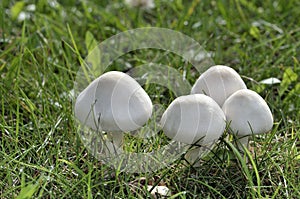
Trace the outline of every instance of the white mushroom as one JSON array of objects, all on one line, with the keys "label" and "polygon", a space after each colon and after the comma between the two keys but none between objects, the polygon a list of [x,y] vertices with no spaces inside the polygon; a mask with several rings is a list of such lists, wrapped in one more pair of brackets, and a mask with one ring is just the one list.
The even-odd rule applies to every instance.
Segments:
[{"label": "white mushroom", "polygon": [[221,107],[227,98],[236,91],[242,89],[246,89],[246,85],[245,84],[237,72],[233,69],[227,66],[220,65],[216,65],[216,66],[211,67],[206,71],[202,74],[200,76],[197,80],[192,88],[191,93],[194,94],[198,93],[207,95],[214,99],[219,105]]},{"label": "white mushroom", "polygon": [[117,148],[121,146],[122,142],[122,134],[119,132],[133,131],[144,125],[150,117],[152,113],[152,103],[149,97],[142,87],[132,78],[128,75],[124,73],[115,71],[111,71],[102,75],[96,79],[85,89],[78,95],[75,105],[75,115],[82,124],[86,125],[94,130],[111,132],[112,140],[118,143]]},{"label": "white mushroom", "polygon": [[164,113],[161,120],[161,124],[166,135],[168,137],[177,141],[182,142],[188,144],[193,144],[199,141],[198,144],[206,144],[211,142],[217,140],[224,130],[226,125],[225,120],[224,114],[221,109],[215,101],[211,98],[205,95],[201,94],[195,94],[193,95],[181,96],[175,99],[169,106]]},{"label": "white mushroom", "polygon": [[252,134],[261,134],[270,131],[273,125],[273,117],[271,112],[267,104],[261,96],[255,92],[247,89],[243,89],[236,92],[229,97],[225,102],[222,108],[226,117],[226,119],[230,124],[231,129],[240,139],[240,145],[238,145],[238,149],[243,149],[243,144],[247,149],[248,141],[248,136]]},{"label": "white mushroom", "polygon": [[[219,139],[219,138],[225,129],[226,124],[225,120],[225,116],[222,110],[214,100],[208,96],[201,94],[196,94],[192,95],[182,96],[175,99],[169,106],[164,113],[161,119],[161,125],[166,136],[174,140],[187,144],[194,144],[209,145]],[[193,151],[189,161],[193,163],[197,158],[192,155],[196,151]]]}]

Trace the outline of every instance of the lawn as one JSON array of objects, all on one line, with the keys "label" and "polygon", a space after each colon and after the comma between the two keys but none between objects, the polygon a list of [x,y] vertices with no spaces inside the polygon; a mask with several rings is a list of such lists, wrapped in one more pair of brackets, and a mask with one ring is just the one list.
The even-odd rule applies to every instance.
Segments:
[{"label": "lawn", "polygon": [[[83,1],[41,0],[37,1],[27,0],[16,1],[2,0],[0,4],[0,186],[0,198],[141,198],[154,197],[147,189],[148,185],[154,186],[159,185],[169,188],[171,198],[300,198],[300,23],[300,2],[296,0],[258,1],[233,0],[199,1],[167,0],[155,1],[155,7],[147,10],[126,6],[122,0],[95,0]],[[95,45],[117,34],[128,30],[143,27],[159,27],[181,32],[198,42],[210,55],[215,64],[220,64],[232,67],[239,73],[249,88],[257,92],[265,99],[273,114],[274,120],[273,129],[267,134],[252,136],[247,161],[239,154],[233,144],[233,137],[226,131],[208,155],[201,158],[199,167],[187,164],[183,155],[167,166],[151,172],[143,173],[125,172],[105,164],[91,154],[85,147],[80,136],[80,128],[73,115],[74,97],[73,92],[77,73],[85,59]],[[115,70],[127,72],[141,65],[151,62],[171,67],[180,74],[192,85],[201,74],[189,63],[176,54],[162,49],[140,49],[124,54],[112,62],[106,71]],[[147,81],[143,87],[155,104],[161,104],[166,108],[176,96],[166,86]],[[128,135],[124,138],[127,144],[126,150],[139,152],[145,140]],[[147,140],[148,150],[155,150],[163,146],[169,140],[160,132],[154,138]],[[267,84],[261,81],[276,77],[280,82]]]}]

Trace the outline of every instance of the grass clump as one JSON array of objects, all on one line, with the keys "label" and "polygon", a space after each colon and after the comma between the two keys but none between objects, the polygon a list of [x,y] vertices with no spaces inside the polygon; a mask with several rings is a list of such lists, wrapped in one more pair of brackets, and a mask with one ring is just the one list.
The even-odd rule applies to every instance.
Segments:
[{"label": "grass clump", "polygon": [[[145,185],[165,185],[171,190],[172,198],[298,198],[300,194],[300,154],[299,150],[300,128],[300,77],[299,50],[300,42],[299,21],[300,13],[298,1],[244,1],[240,0],[220,1],[180,1],[155,1],[156,7],[150,10],[141,10],[125,6],[123,1],[118,0],[108,1],[45,1],[33,1],[27,0],[15,1],[1,0],[0,5],[0,172],[0,198],[137,198],[152,197]],[[92,35],[98,43],[116,34],[130,29],[151,26],[167,28],[179,31],[195,39],[211,54],[215,63],[231,66],[241,74],[248,87],[258,92],[268,103],[274,115],[275,123],[272,131],[268,134],[254,137],[251,145],[248,164],[239,158],[233,146],[223,136],[210,154],[203,159],[201,168],[188,167],[183,157],[167,167],[147,174],[131,174],[120,172],[100,162],[85,149],[78,134],[78,129],[73,117],[71,91],[80,64],[90,51],[86,41],[86,34]],[[140,50],[126,54],[114,62],[108,70],[126,71],[138,65],[152,61],[171,66],[186,76],[191,85],[199,75],[193,67],[174,54],[153,49],[148,51]],[[154,102],[168,104],[175,98],[174,94],[166,89],[150,84],[144,86]],[[258,82],[271,77],[278,78],[282,82],[272,85],[265,85]]]}]

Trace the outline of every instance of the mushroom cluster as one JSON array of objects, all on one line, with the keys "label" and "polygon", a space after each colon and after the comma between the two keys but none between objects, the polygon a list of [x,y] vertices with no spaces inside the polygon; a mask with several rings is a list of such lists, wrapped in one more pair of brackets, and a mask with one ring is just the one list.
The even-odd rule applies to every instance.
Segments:
[{"label": "mushroom cluster", "polygon": [[[255,92],[248,89],[239,74],[233,69],[229,67],[221,65],[217,65],[211,67],[201,75],[196,81],[191,90],[191,94],[186,96],[182,96],[174,100],[166,110],[161,121],[165,134],[170,138],[189,144],[200,144],[203,146],[209,146],[219,138],[225,129],[226,121],[229,125],[232,133],[236,135],[239,140],[237,141],[239,150],[243,150],[248,144],[248,137],[253,134],[260,134],[268,132],[273,127],[273,119],[272,114],[267,104],[261,96]],[[192,150],[186,157],[193,164],[202,151],[202,148]]]},{"label": "mushroom cluster", "polygon": [[[248,136],[252,134],[259,134],[267,132],[272,128],[273,122],[272,114],[267,104],[262,97],[253,91],[249,90],[238,73],[233,69],[229,67],[221,65],[217,65],[211,67],[198,78],[191,90],[191,94],[176,98],[167,108],[163,114],[161,119],[160,124],[166,136],[174,140],[190,145],[210,146],[221,136],[228,122],[232,133],[239,137],[241,145],[237,145],[241,150],[248,142]],[[122,152],[122,134],[119,132],[133,131],[143,126],[151,116],[152,112],[152,103],[149,97],[142,87],[132,78],[127,74],[120,72],[112,71],[104,74],[95,80],[85,89],[78,95],[75,105],[75,115],[82,124],[86,125],[95,130],[110,132],[112,142],[109,142],[108,147],[116,153]],[[190,156],[189,160],[193,162],[197,156],[197,150],[189,154]]]},{"label": "mushroom cluster", "polygon": [[[248,136],[252,134],[260,134],[268,132],[273,127],[273,119],[272,114],[267,104],[261,96],[255,92],[248,89],[238,73],[233,69],[229,67],[221,65],[217,65],[210,68],[199,77],[192,89],[192,93],[205,93],[216,101],[222,109],[226,117],[226,121],[230,124],[231,131],[240,138],[240,142],[244,145],[248,143]],[[242,146],[240,146],[241,150]]]}]

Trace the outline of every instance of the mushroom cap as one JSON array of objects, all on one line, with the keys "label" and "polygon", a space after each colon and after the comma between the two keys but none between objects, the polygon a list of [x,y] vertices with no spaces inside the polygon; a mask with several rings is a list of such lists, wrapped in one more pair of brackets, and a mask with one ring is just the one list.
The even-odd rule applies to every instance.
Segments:
[{"label": "mushroom cap", "polygon": [[206,71],[202,74],[200,76],[192,87],[191,94],[197,94],[195,93],[205,94],[209,96],[215,100],[219,105],[221,107],[227,98],[236,91],[241,89],[245,89],[247,88],[245,84],[238,73],[233,69],[227,66],[220,65],[216,65],[216,66],[211,67]]},{"label": "mushroom cap", "polygon": [[76,100],[75,107],[75,115],[79,120],[82,123],[95,130],[99,129],[105,131],[132,131],[137,129],[144,125],[150,117],[152,113],[152,101],[144,90],[135,80],[125,73],[115,71],[111,71],[102,75],[96,79],[85,89],[80,93]]},{"label": "mushroom cap", "polygon": [[201,94],[195,94],[193,95],[181,96],[175,99],[169,106],[164,113],[161,119],[161,125],[163,129],[166,136],[177,141],[182,142],[188,144],[193,144],[197,142],[199,144],[206,144],[214,141],[219,139],[225,128],[226,124],[225,120],[225,116],[223,112],[216,102],[211,98],[205,95]]},{"label": "mushroom cap", "polygon": [[273,124],[273,117],[271,112],[267,104],[261,96],[255,92],[247,89],[237,91],[229,97],[225,102],[222,109],[225,114],[227,122],[230,122],[230,126],[234,133],[240,136],[244,136],[254,134],[260,134],[268,132],[272,128]]}]

